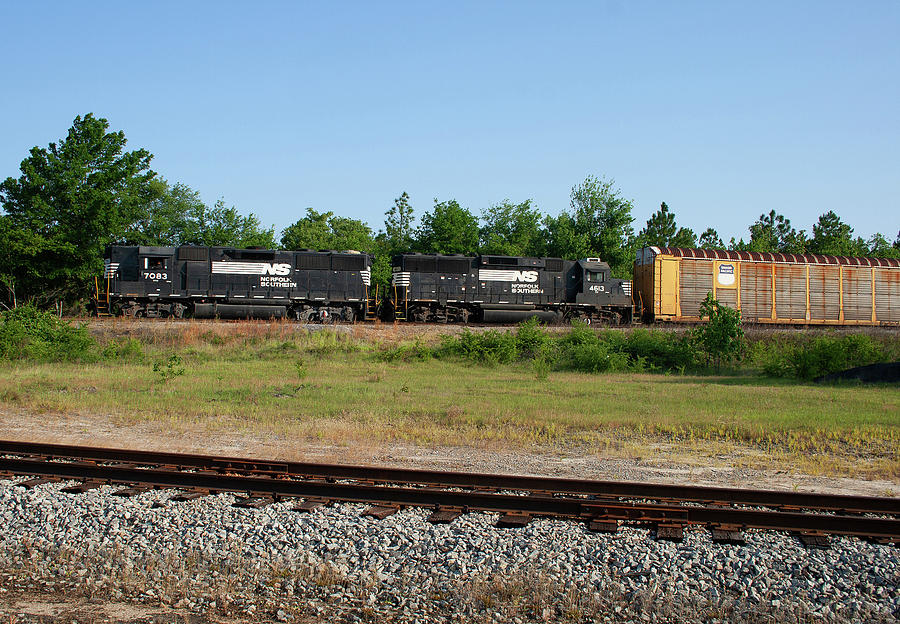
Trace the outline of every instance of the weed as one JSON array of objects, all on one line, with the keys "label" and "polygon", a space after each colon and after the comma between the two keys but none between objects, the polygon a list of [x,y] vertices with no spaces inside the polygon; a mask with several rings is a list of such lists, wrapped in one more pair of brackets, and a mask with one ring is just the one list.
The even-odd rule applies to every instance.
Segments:
[{"label": "weed", "polygon": [[152,369],[157,375],[159,383],[166,383],[179,376],[183,375],[185,371],[182,358],[178,354],[173,354],[163,361],[158,361],[154,363]]},{"label": "weed", "polygon": [[295,370],[297,375],[298,381],[302,387],[303,380],[308,376],[308,370],[305,365],[303,360],[301,359],[296,361],[295,366]]},{"label": "weed", "polygon": [[532,366],[536,381],[546,381],[548,378],[551,365],[547,358],[544,357],[540,357],[533,360]]}]

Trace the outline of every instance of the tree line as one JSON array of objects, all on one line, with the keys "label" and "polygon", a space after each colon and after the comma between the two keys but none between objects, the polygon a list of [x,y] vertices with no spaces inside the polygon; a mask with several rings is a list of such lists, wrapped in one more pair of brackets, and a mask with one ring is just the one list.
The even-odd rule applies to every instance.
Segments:
[{"label": "tree line", "polygon": [[143,148],[127,152],[124,132],[110,131],[108,121],[90,114],[76,117],[66,137],[43,148],[35,146],[21,163],[19,177],[9,177],[0,184],[0,302],[9,307],[26,300],[45,305],[57,301],[73,302],[85,297],[102,268],[103,250],[109,244],[175,246],[188,244],[293,249],[353,249],[377,255],[372,278],[386,284],[390,277],[390,258],[398,253],[483,254],[576,258],[599,257],[609,263],[616,277],[629,277],[635,250],[647,245],[859,256],[900,257],[900,232],[893,242],[880,233],[864,241],[833,210],[821,215],[809,233],[793,228],[789,219],[773,210],[749,226],[749,241],[731,239],[726,245],[712,226],[698,235],[689,228],[678,226],[674,212],[664,203],[635,234],[632,203],[611,180],[590,176],[572,188],[568,207],[556,215],[542,213],[529,198],[520,202],[505,200],[476,214],[453,199],[435,202],[417,221],[408,194],[404,191],[386,210],[382,228],[376,231],[364,221],[310,208],[277,236],[274,227],[265,227],[254,213],[243,214],[220,199],[208,207],[197,192],[182,182],[171,183],[149,168],[153,155]]}]

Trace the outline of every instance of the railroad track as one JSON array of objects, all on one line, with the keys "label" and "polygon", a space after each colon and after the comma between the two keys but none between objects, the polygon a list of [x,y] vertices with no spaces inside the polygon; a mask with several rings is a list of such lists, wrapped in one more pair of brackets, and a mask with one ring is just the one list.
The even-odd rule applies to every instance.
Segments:
[{"label": "railroad track", "polygon": [[123,485],[116,494],[128,497],[152,489],[175,489],[170,501],[189,499],[208,494],[230,492],[242,495],[235,504],[253,508],[284,499],[296,500],[298,512],[337,502],[369,503],[366,514],[383,518],[405,507],[431,508],[430,522],[442,523],[471,511],[500,512],[499,527],[523,526],[535,518],[557,518],[586,523],[590,530],[613,532],[623,523],[650,526],[659,538],[679,541],[688,527],[707,527],[717,542],[742,542],[745,529],[791,531],[810,546],[827,547],[828,535],[846,535],[888,543],[900,544],[900,498],[848,496],[779,491],[418,470],[281,461],[7,441],[0,441],[0,474],[33,477],[19,484],[26,488],[52,480],[77,480],[67,491],[81,492],[104,485]]}]

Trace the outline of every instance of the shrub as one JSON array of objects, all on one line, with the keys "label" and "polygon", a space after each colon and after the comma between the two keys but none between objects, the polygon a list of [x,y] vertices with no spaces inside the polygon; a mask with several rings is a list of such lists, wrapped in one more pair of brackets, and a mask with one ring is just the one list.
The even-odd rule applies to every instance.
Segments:
[{"label": "shrub", "polygon": [[595,373],[608,372],[620,372],[634,370],[626,353],[617,351],[604,342],[598,341],[592,344],[586,343],[573,346],[568,352],[566,367],[583,372]]},{"label": "shrub", "polygon": [[517,336],[511,333],[493,330],[477,333],[466,330],[456,337],[445,337],[439,349],[437,354],[455,355],[471,361],[492,365],[513,362],[517,357]]},{"label": "shrub", "polygon": [[[681,371],[690,366],[695,359],[695,354],[688,337],[671,331],[667,332],[659,330],[636,329],[622,339],[621,349],[628,353],[632,361],[636,363],[643,360],[650,370],[675,371]],[[606,332],[620,336],[625,336],[620,332]]]},{"label": "shrub", "polygon": [[741,321],[741,316],[739,311],[720,305],[710,291],[702,303],[700,312],[701,318],[708,317],[708,321],[691,332],[691,340],[698,356],[705,360],[706,365],[713,364],[718,373],[722,364],[729,364],[735,360],[740,358],[744,348],[743,331],[740,325]]},{"label": "shrub", "polygon": [[572,321],[571,329],[568,334],[561,339],[560,343],[563,348],[577,345],[594,343],[598,341],[598,334],[593,330],[582,320],[577,319]]},{"label": "shrub", "polygon": [[102,351],[102,357],[105,359],[138,362],[142,361],[144,357],[143,345],[140,341],[133,337],[111,342],[104,347]]},{"label": "shrub", "polygon": [[77,327],[60,319],[52,313],[39,310],[31,304],[3,312],[0,316],[0,358],[8,360],[24,359],[42,361],[94,361],[99,358],[97,342],[88,334],[86,327]]},{"label": "shrub", "polygon": [[413,343],[405,342],[391,348],[384,349],[376,353],[376,359],[387,362],[404,361],[421,361],[430,359],[434,354],[432,349],[418,339]]},{"label": "shrub", "polygon": [[889,360],[889,355],[884,347],[867,335],[863,334],[853,334],[839,337],[821,336],[809,340],[772,342],[767,348],[758,348],[764,374],[776,377],[794,377],[806,380],[852,368]]},{"label": "shrub", "polygon": [[516,344],[517,356],[522,359],[526,359],[543,358],[553,343],[551,338],[541,326],[538,319],[534,317],[519,324],[516,333]]}]

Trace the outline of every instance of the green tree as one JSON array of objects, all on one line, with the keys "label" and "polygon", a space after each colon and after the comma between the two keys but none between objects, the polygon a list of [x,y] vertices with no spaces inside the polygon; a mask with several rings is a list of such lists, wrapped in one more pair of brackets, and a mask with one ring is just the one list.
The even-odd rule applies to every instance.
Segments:
[{"label": "green tree", "polygon": [[639,246],[682,247],[695,247],[697,243],[695,234],[691,229],[677,226],[674,213],[670,212],[666,203],[662,202],[659,210],[652,215],[638,235]]},{"label": "green tree", "polygon": [[591,230],[592,226],[585,215],[573,215],[565,210],[557,216],[547,215],[543,221],[543,230],[546,243],[547,256],[571,259],[579,259],[592,256]]},{"label": "green tree", "polygon": [[127,244],[161,246],[176,246],[185,243],[189,233],[194,233],[198,229],[190,224],[192,218],[205,212],[205,207],[198,192],[181,183],[170,186],[166,180],[158,178],[151,181],[153,192],[152,197],[144,209],[144,213],[139,220],[130,226],[128,234],[123,242]]},{"label": "green tree", "polygon": [[518,204],[514,204],[508,200],[484,210],[482,216],[484,224],[480,230],[481,252],[487,254],[541,257],[545,252],[544,238],[541,228],[541,213],[533,207],[530,199]]},{"label": "green tree", "polygon": [[371,228],[363,222],[355,219],[335,216],[332,212],[320,213],[311,208],[307,208],[307,215],[285,229],[282,234],[281,245],[283,249],[317,249],[350,250],[365,252],[372,252],[374,248],[374,238]]},{"label": "green tree", "polygon": [[867,242],[867,251],[865,255],[878,258],[900,258],[900,238],[892,245],[882,233],[875,233]]},{"label": "green tree", "polygon": [[272,248],[276,245],[273,228],[264,228],[255,214],[242,215],[233,207],[227,207],[221,198],[211,209],[204,203],[197,191],[182,183],[171,185],[163,179],[156,179],[151,183],[154,188],[153,198],[146,205],[139,221],[132,225],[125,240],[127,244],[174,246],[185,244],[244,247],[259,247]]},{"label": "green tree", "polygon": [[228,208],[223,200],[219,198],[211,209],[203,203],[194,205],[185,226],[182,244],[189,244],[213,246],[230,246],[242,248],[249,247],[275,248],[277,244],[275,240],[274,228],[264,228],[256,214],[242,215],[232,206]]},{"label": "green tree", "polygon": [[727,248],[715,229],[711,228],[708,228],[702,233],[698,242],[698,246],[703,249],[712,249],[723,250]]},{"label": "green tree", "polygon": [[709,318],[708,322],[700,325],[691,332],[691,339],[697,352],[703,357],[707,365],[713,363],[718,374],[722,364],[729,364],[741,357],[744,347],[744,337],[741,325],[741,315],[739,311],[720,304],[710,292],[701,304],[700,314],[702,318]]},{"label": "green tree", "polygon": [[44,148],[34,147],[20,166],[21,174],[18,178],[8,177],[0,186],[0,203],[5,214],[0,234],[4,239],[0,273],[15,285],[19,300],[34,300],[42,305],[57,300],[72,301],[87,294],[90,282],[102,269],[102,253],[106,244],[127,240],[154,192],[151,182],[156,175],[149,167],[152,156],[147,150],[125,151],[126,140],[123,132],[109,132],[108,120],[88,115],[76,117],[65,138]]},{"label": "green tree", "polygon": [[623,198],[619,189],[614,189],[614,181],[588,176],[583,182],[572,189],[570,205],[577,227],[587,226],[592,254],[598,256],[610,265],[613,275],[617,277],[627,277],[631,271],[635,245],[631,214],[633,207],[632,201]]},{"label": "green tree", "polygon": [[742,240],[733,246],[747,251],[789,253],[806,253],[808,242],[805,231],[798,231],[791,226],[790,220],[772,210],[767,214],[760,215],[759,219],[749,228],[751,236],[749,243],[744,244]]},{"label": "green tree", "polygon": [[435,198],[433,211],[422,215],[421,224],[417,232],[416,248],[424,253],[475,255],[478,251],[479,235],[478,221],[472,213],[466,209],[461,207],[456,200],[440,202]]},{"label": "green tree", "polygon": [[839,256],[859,256],[866,255],[866,249],[861,247],[860,240],[853,240],[853,228],[843,222],[835,212],[830,211],[820,216],[813,228],[813,236],[809,243],[808,251],[812,253]]},{"label": "green tree", "polygon": [[399,198],[395,199],[394,204],[385,214],[385,228],[386,242],[391,255],[407,252],[411,250],[414,242],[414,232],[412,227],[413,219],[413,209],[409,202],[409,195],[404,191]]}]

